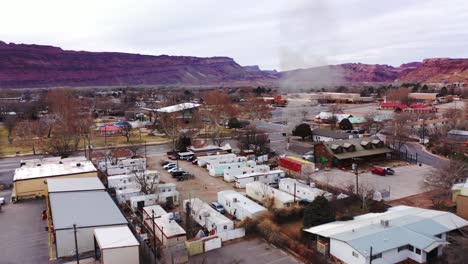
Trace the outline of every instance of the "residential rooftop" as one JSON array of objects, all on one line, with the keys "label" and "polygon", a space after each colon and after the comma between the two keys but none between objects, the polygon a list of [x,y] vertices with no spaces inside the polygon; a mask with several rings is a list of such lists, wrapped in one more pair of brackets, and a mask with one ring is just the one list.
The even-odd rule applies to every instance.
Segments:
[{"label": "residential rooftop", "polygon": [[98,228],[94,230],[94,233],[96,240],[102,250],[103,249],[118,248],[123,247],[138,246],[140,245],[136,238],[127,226],[117,226],[119,227],[114,227]]}]

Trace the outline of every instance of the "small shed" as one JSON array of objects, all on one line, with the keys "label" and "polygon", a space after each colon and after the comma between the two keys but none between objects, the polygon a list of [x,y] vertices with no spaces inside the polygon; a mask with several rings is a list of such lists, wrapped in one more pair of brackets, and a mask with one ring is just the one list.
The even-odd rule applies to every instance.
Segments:
[{"label": "small shed", "polygon": [[139,263],[139,243],[133,234],[127,226],[118,226],[120,227],[99,228],[94,230],[95,246],[95,258],[104,264],[122,264]]}]

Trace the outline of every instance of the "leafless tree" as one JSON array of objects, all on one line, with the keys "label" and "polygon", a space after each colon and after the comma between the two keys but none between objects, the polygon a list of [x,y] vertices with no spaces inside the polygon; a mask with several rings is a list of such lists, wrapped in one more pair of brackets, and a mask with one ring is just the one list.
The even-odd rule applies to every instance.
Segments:
[{"label": "leafless tree", "polygon": [[440,263],[447,264],[452,264],[465,263],[468,258],[468,239],[467,235],[468,231],[466,228],[460,231],[463,233],[460,235],[449,235],[447,240],[451,243],[446,248],[445,246],[443,255],[440,259]]},{"label": "leafless tree", "polygon": [[9,144],[13,144],[14,136],[14,131],[18,120],[16,115],[8,115],[5,117],[4,124],[7,130],[7,136],[8,142]]},{"label": "leafless tree", "polygon": [[156,194],[158,189],[159,179],[160,178],[156,175],[149,175],[143,171],[134,171],[133,173],[135,177],[135,179],[139,186],[141,191],[145,194]]},{"label": "leafless tree", "polygon": [[382,121],[376,120],[376,119],[379,114],[376,112],[370,112],[365,115],[365,121],[363,125],[363,128],[370,133],[375,134],[376,134],[381,131],[384,127],[384,123]]},{"label": "leafless tree", "polygon": [[176,148],[177,140],[180,135],[181,125],[180,121],[177,117],[177,113],[161,113],[158,118],[160,128],[167,136],[171,142],[171,146],[173,152]]},{"label": "leafless tree", "polygon": [[408,126],[408,120],[409,122],[412,118],[411,114],[409,113],[401,112],[403,113],[396,114],[390,124],[391,128],[390,131],[392,134],[390,137],[391,141],[393,144],[393,148],[397,150],[400,150],[403,145],[407,142],[409,138],[410,130]]},{"label": "leafless tree", "polygon": [[268,134],[263,131],[258,129],[253,125],[250,125],[245,128],[244,132],[239,135],[238,138],[238,146],[242,149],[249,149],[254,150],[255,154],[260,154],[265,153],[268,147],[269,142],[269,138]]},{"label": "leafless tree", "polygon": [[450,190],[454,183],[459,183],[465,181],[468,176],[468,164],[464,161],[456,160],[452,159],[445,163],[444,163],[439,167],[433,169],[430,174],[426,176],[425,183],[430,187],[437,188],[441,188],[446,190]]},{"label": "leafless tree", "polygon": [[128,142],[129,142],[132,135],[132,126],[128,124],[126,124],[121,127],[122,131],[122,135],[126,138],[128,144]]}]

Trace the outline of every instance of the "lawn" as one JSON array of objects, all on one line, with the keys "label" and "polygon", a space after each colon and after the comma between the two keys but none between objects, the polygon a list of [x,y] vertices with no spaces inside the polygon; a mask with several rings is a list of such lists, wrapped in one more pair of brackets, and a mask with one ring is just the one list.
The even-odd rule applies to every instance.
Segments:
[{"label": "lawn", "polygon": [[[120,146],[132,144],[142,144],[146,142],[146,144],[161,144],[166,142],[167,138],[159,136],[150,136],[146,131],[141,133],[141,137],[138,130],[134,130],[128,143],[126,137],[122,136],[103,137],[94,132],[90,140],[90,144],[95,148],[99,148],[107,146]],[[5,128],[0,126],[0,156],[16,155],[16,153],[23,154],[33,154],[33,146],[31,142],[27,143],[23,140],[15,138],[12,144],[8,144],[7,132]],[[86,144],[81,137],[79,145],[78,145],[80,149],[83,149]],[[40,148],[36,146],[36,154],[43,152]]]}]

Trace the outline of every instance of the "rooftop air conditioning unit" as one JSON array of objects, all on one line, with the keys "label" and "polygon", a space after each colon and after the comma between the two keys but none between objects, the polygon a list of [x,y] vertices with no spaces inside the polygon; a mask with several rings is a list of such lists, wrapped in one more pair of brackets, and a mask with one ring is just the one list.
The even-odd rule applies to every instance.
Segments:
[{"label": "rooftop air conditioning unit", "polygon": [[76,166],[79,167],[81,166],[81,163],[76,163]]}]

